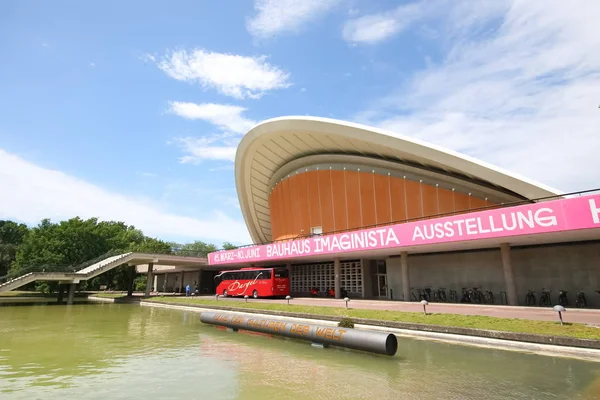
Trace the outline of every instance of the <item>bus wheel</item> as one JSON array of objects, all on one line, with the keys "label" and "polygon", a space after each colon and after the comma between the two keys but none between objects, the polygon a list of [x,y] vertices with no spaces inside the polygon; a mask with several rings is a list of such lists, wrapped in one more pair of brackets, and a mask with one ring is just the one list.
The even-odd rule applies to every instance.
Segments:
[{"label": "bus wheel", "polygon": [[252,295],[254,299],[258,299],[259,295],[258,297],[258,291],[256,290],[254,290],[252,294]]},{"label": "bus wheel", "polygon": [[224,290],[223,292],[223,296],[225,296],[226,298],[227,294],[227,290]]}]

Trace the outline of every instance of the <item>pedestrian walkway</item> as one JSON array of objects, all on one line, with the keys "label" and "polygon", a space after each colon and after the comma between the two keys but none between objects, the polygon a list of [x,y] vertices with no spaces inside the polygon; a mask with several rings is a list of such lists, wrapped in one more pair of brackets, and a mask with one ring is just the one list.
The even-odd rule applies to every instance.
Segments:
[{"label": "pedestrian walkway", "polygon": [[[427,307],[427,313],[439,313],[486,316],[492,317],[555,321],[557,320],[557,313],[550,307],[522,307],[495,305],[460,304],[454,303],[430,303]],[[422,312],[422,305],[417,302],[409,302],[378,300],[350,299],[349,308],[359,309],[386,310],[404,312]],[[600,310],[594,309],[579,309],[567,307],[567,311],[563,315],[565,322],[569,322],[589,324],[600,326]],[[294,298],[291,302],[298,305],[315,306],[344,307],[346,303],[342,299],[319,298]],[[287,303],[287,300],[273,299],[248,299],[249,302],[279,303]],[[242,298],[220,298],[224,302],[246,301]],[[202,296],[198,298],[215,299],[211,296]]]}]

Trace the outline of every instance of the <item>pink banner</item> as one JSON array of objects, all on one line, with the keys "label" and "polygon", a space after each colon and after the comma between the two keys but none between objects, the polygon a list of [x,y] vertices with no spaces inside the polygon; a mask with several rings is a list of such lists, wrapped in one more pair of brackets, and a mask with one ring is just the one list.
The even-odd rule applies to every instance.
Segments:
[{"label": "pink banner", "polygon": [[256,262],[340,253],[392,248],[399,248],[413,246],[447,243],[460,241],[499,238],[593,228],[600,228],[600,195],[587,196],[471,213],[375,228],[287,241],[235,250],[214,252],[209,254],[209,265]]}]

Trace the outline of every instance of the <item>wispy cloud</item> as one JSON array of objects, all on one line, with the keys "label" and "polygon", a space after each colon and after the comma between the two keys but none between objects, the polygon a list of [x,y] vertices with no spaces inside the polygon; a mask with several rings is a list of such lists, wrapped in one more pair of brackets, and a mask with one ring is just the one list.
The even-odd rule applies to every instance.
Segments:
[{"label": "wispy cloud", "polygon": [[290,75],[276,66],[269,64],[266,56],[247,57],[239,55],[211,52],[200,49],[195,49],[190,51],[182,50],[173,51],[166,55],[158,64],[159,68],[169,76],[177,80],[192,83],[200,83],[203,87],[215,89],[222,94],[238,99],[253,98],[260,98],[268,91],[290,87]]},{"label": "wispy cloud", "polygon": [[[561,1],[512,1],[478,2],[458,1],[446,3],[446,8],[437,10],[435,24],[442,37],[449,38],[443,49],[445,55],[442,60],[415,74],[409,82],[387,97],[377,102],[356,119],[438,144],[477,157],[568,191],[598,186],[597,173],[589,167],[596,164],[600,145],[598,99],[600,91],[600,36],[595,28],[600,17],[600,3],[590,2],[583,9]],[[466,26],[477,26],[486,34],[474,35]]]},{"label": "wispy cloud", "polygon": [[187,102],[175,102],[170,103],[169,111],[177,115],[187,119],[198,120],[204,120],[218,127],[223,130],[243,134],[245,133],[256,124],[256,121],[241,116],[247,109],[243,107],[226,104],[221,104],[207,103],[199,104]]},{"label": "wispy cloud", "polygon": [[175,143],[181,148],[185,155],[180,158],[180,163],[198,164],[204,160],[228,161],[232,163],[235,159],[236,150],[239,139],[227,140],[227,135],[214,135],[206,137],[192,137],[176,138]]},{"label": "wispy cloud", "polygon": [[51,218],[55,220],[61,220],[77,216],[84,218],[98,217],[102,220],[119,220],[136,226],[149,235],[167,238],[204,239],[218,242],[225,241],[234,241],[238,243],[249,243],[250,239],[243,221],[234,220],[218,209],[208,211],[206,218],[197,218],[187,217],[167,212],[150,200],[130,197],[109,191],[59,171],[47,169],[28,162],[19,157],[0,149],[0,187],[11,188],[11,190],[3,192],[0,210],[0,219],[15,219],[31,224],[37,223],[43,218]]},{"label": "wispy cloud", "polygon": [[370,44],[382,41],[390,37],[411,26],[411,24],[423,17],[426,13],[427,9],[427,3],[422,2],[402,5],[392,10],[379,13],[366,15],[349,20],[344,25],[342,33],[344,40],[353,43],[365,43]]},{"label": "wispy cloud", "polygon": [[[425,36],[439,40],[456,38],[457,34],[481,35],[478,29],[480,25],[489,22],[489,19],[508,9],[508,0],[481,1],[476,3],[470,0],[422,0],[403,4],[393,9],[349,19],[344,25],[342,35],[345,40],[353,44],[376,44],[382,42],[411,28]],[[439,24],[445,24],[447,29],[443,35],[435,35]],[[421,25],[434,21],[433,27],[423,26]]]},{"label": "wispy cloud", "polygon": [[254,6],[256,13],[247,23],[247,30],[254,36],[260,38],[264,38],[275,35],[282,32],[294,32],[299,30],[303,26],[328,12],[341,2],[341,0],[254,0]]}]

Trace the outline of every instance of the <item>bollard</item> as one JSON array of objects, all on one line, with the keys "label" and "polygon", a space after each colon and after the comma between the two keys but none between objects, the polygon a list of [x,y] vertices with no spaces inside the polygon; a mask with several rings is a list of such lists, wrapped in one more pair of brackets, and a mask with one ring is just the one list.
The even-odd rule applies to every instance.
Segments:
[{"label": "bollard", "polygon": [[563,306],[559,305],[556,305],[553,307],[554,311],[558,312],[559,317],[561,325],[563,325],[563,323],[562,312],[566,312],[566,310]]},{"label": "bollard", "polygon": [[247,302],[249,297],[250,296],[246,295],[244,297],[246,304]]},{"label": "bollard", "polygon": [[424,315],[427,315],[426,311],[426,307],[428,304],[429,303],[425,300],[423,300],[420,302],[423,306],[423,309]]}]

